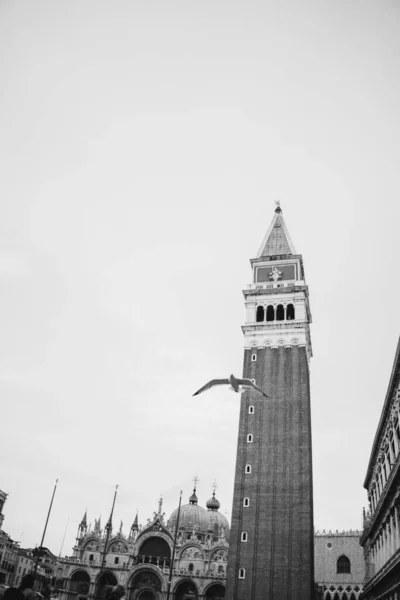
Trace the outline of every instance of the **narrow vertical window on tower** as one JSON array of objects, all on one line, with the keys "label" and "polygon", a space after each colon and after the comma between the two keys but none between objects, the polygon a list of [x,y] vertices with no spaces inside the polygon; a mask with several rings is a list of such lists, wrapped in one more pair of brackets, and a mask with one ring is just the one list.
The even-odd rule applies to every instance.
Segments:
[{"label": "narrow vertical window on tower", "polygon": [[277,306],[277,315],[276,319],[279,321],[285,320],[284,319],[284,308],[282,304],[281,304]]},{"label": "narrow vertical window on tower", "polygon": [[244,568],[240,568],[239,571],[239,579],[245,579],[245,570]]},{"label": "narrow vertical window on tower", "polygon": [[251,465],[247,464],[249,465],[246,465],[245,469],[245,473],[248,474],[252,473],[251,472]]},{"label": "narrow vertical window on tower", "polygon": [[286,310],[286,319],[289,320],[294,320],[295,318],[295,314],[294,305],[292,304],[288,304]]},{"label": "narrow vertical window on tower", "polygon": [[264,307],[262,306],[258,306],[257,308],[256,317],[256,321],[259,322],[263,322],[264,320]]},{"label": "narrow vertical window on tower", "polygon": [[253,436],[252,434],[248,434],[247,437],[247,441],[248,443],[252,443],[253,441]]},{"label": "narrow vertical window on tower", "polygon": [[249,411],[249,414],[254,414],[254,407],[255,406],[251,405],[249,407],[248,413]]},{"label": "narrow vertical window on tower", "polygon": [[251,359],[252,363],[253,362],[257,361],[257,356],[256,354],[252,354]]},{"label": "narrow vertical window on tower", "polygon": [[250,501],[249,497],[245,497],[243,500],[243,507],[249,507],[250,505]]},{"label": "narrow vertical window on tower", "polygon": [[241,536],[241,541],[243,542],[247,542],[248,540],[248,536],[247,531],[242,531]]},{"label": "narrow vertical window on tower", "polygon": [[271,305],[270,304],[267,308],[266,315],[266,320],[270,322],[275,320],[275,314],[274,307]]}]

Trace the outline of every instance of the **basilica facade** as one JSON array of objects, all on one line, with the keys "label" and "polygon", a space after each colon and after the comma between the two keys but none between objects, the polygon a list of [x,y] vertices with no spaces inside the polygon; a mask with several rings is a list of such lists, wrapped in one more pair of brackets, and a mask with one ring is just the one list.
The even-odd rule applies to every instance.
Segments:
[{"label": "basilica facade", "polygon": [[106,598],[114,586],[119,584],[124,587],[126,600],[190,599],[196,598],[218,600],[224,598],[228,547],[229,543],[229,524],[225,516],[219,511],[220,505],[214,493],[204,508],[199,505],[195,488],[187,503],[174,510],[167,521],[162,510],[162,499],[158,509],[144,527],[139,527],[137,516],[132,525],[128,535],[123,534],[122,527],[106,541],[106,528],[102,529],[100,519],[96,520],[93,528],[87,525],[86,513],[80,524],[73,557],[61,559],[57,568],[55,586],[60,600],[86,600]]}]

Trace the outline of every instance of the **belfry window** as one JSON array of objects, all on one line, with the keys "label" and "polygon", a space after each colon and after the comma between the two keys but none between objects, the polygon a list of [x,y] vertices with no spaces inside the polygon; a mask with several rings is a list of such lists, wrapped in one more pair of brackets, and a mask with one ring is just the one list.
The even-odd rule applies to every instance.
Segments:
[{"label": "belfry window", "polygon": [[249,414],[254,414],[254,407],[255,406],[251,405],[249,407],[248,413],[249,411]]},{"label": "belfry window", "polygon": [[252,443],[253,441],[253,436],[252,434],[248,434],[247,437],[247,441],[248,443]]},{"label": "belfry window", "polygon": [[257,307],[256,320],[258,322],[263,322],[264,320],[264,308],[263,306],[259,306]]},{"label": "belfry window", "polygon": [[288,304],[286,310],[286,319],[289,320],[294,320],[295,318],[295,314],[294,305],[292,304]]},{"label": "belfry window", "polygon": [[351,573],[351,568],[350,561],[348,557],[344,555],[342,555],[338,558],[337,563],[337,573]]},{"label": "belfry window", "polygon": [[241,536],[241,541],[243,542],[247,542],[248,540],[248,535],[246,531],[242,531]]},{"label": "belfry window", "polygon": [[270,322],[275,320],[275,314],[274,307],[271,305],[270,304],[267,308],[266,315],[266,320]]},{"label": "belfry window", "polygon": [[243,507],[249,507],[250,503],[250,501],[249,497],[245,497],[243,500]]},{"label": "belfry window", "polygon": [[240,568],[239,571],[239,579],[245,579],[245,570],[244,568]]},{"label": "belfry window", "polygon": [[281,304],[277,306],[277,317],[276,317],[278,321],[280,321],[284,320],[284,308]]},{"label": "belfry window", "polygon": [[251,465],[247,464],[249,465],[246,465],[245,469],[245,473],[248,474],[252,473],[251,472]]}]

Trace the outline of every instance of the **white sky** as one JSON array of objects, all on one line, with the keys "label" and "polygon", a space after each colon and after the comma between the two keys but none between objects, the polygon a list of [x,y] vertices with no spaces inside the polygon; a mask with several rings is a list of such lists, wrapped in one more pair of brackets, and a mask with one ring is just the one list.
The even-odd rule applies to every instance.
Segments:
[{"label": "white sky", "polygon": [[278,198],[296,250],[303,254],[313,316],[312,335],[314,357],[311,363],[315,524],[316,528],[359,528],[366,494],[362,486],[400,331],[398,262],[400,98],[399,70],[400,6],[393,0],[312,2],[128,0],[124,1],[3,0],[0,6],[0,287],[0,389],[1,395],[0,488],[8,492],[4,529],[25,546],[39,544],[55,479],[60,479],[45,544],[58,555],[66,523],[70,519],[63,554],[70,552],[78,524],[87,505],[90,520],[109,513],[115,483],[121,485],[113,522],[128,531],[138,508],[141,523],[153,514],[161,491],[167,516],[177,505],[181,487],[186,502],[197,473],[199,503],[204,506],[216,477],[221,510],[231,512],[238,420],[238,397],[220,389],[193,400],[192,393],[210,377],[242,372],[244,308],[242,290],[251,280],[249,258],[254,257],[271,219]]}]

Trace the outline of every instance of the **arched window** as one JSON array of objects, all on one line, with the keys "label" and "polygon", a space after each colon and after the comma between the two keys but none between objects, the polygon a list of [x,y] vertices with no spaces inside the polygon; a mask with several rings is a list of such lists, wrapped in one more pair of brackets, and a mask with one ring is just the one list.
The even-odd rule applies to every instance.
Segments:
[{"label": "arched window", "polygon": [[194,568],[194,567],[193,563],[190,563],[188,568],[189,572],[193,572]]},{"label": "arched window", "polygon": [[246,531],[242,531],[241,536],[241,541],[243,542],[247,542],[248,538],[248,535]]},{"label": "arched window", "polygon": [[115,557],[114,564],[116,564],[116,566],[119,562],[119,557]]},{"label": "arched window", "polygon": [[245,497],[243,500],[243,507],[249,507],[250,503],[250,501],[249,497]]},{"label": "arched window", "polygon": [[252,473],[251,472],[251,465],[246,465],[245,469],[245,473],[248,474]]},{"label": "arched window", "polygon": [[256,317],[256,321],[259,322],[263,322],[264,320],[264,307],[260,306],[257,307]]},{"label": "arched window", "polygon": [[224,573],[224,569],[222,565],[219,565],[218,569],[218,573],[222,574]]},{"label": "arched window", "polygon": [[269,321],[274,321],[275,319],[275,314],[274,307],[271,305],[270,304],[267,308],[266,315],[266,320]]},{"label": "arched window", "polygon": [[245,570],[244,568],[240,568],[239,571],[239,579],[245,579]]},{"label": "arched window", "polygon": [[93,561],[94,559],[94,555],[92,554],[90,554],[89,559],[89,561]]},{"label": "arched window", "polygon": [[279,322],[280,321],[284,320],[284,308],[281,304],[277,306],[277,314],[276,318]]},{"label": "arched window", "polygon": [[256,354],[252,354],[251,359],[251,361],[255,362],[257,360],[257,356]]},{"label": "arched window", "polygon": [[254,414],[254,407],[255,406],[251,405],[249,407],[249,414]]},{"label": "arched window", "polygon": [[294,320],[295,318],[295,313],[294,306],[293,304],[289,304],[287,305],[286,314],[286,319],[289,320]]},{"label": "arched window", "polygon": [[351,573],[351,568],[350,561],[348,557],[344,555],[342,555],[338,558],[337,563],[337,573]]},{"label": "arched window", "polygon": [[248,434],[247,437],[247,441],[248,443],[252,443],[253,441],[253,436],[252,434]]}]

